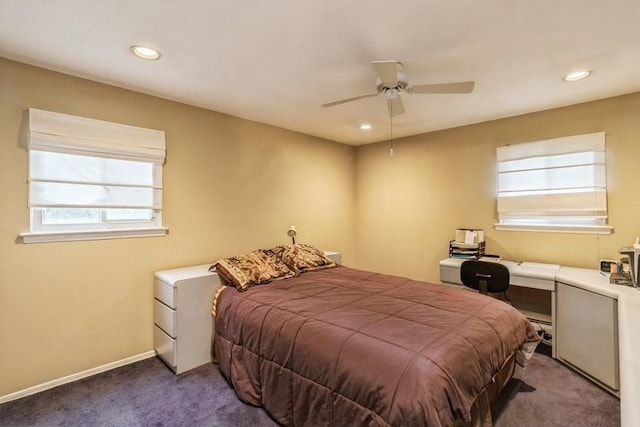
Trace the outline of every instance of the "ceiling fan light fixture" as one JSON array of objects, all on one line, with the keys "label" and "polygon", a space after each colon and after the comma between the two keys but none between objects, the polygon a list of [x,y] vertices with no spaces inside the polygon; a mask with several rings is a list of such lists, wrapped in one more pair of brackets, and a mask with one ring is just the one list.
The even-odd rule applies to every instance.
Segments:
[{"label": "ceiling fan light fixture", "polygon": [[369,123],[363,123],[359,125],[360,130],[367,131],[372,129],[374,127]]},{"label": "ceiling fan light fixture", "polygon": [[566,82],[572,82],[576,81],[581,80],[590,76],[592,72],[592,71],[585,70],[581,70],[579,71],[573,72],[563,77],[562,80]]},{"label": "ceiling fan light fixture", "polygon": [[130,50],[133,54],[142,59],[149,60],[157,60],[161,57],[161,53],[155,49],[143,46],[131,46]]},{"label": "ceiling fan light fixture", "polygon": [[322,104],[321,107],[331,107],[354,101],[377,96],[382,94],[386,101],[388,110],[390,117],[400,115],[406,113],[403,104],[400,94],[467,94],[472,92],[475,84],[473,81],[456,82],[435,84],[409,85],[407,78],[403,71],[404,68],[401,62],[394,60],[384,60],[382,61],[372,61],[371,65],[377,75],[376,81],[375,92],[372,92]]}]

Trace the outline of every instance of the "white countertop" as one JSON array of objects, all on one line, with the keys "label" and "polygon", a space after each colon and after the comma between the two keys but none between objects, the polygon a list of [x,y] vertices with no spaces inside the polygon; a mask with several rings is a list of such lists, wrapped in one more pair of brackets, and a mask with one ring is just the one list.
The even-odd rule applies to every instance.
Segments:
[{"label": "white countertop", "polygon": [[553,264],[545,264],[529,262],[518,262],[504,260],[500,262],[509,268],[511,275],[542,279],[547,280],[554,280],[556,274],[560,266]]},{"label": "white countertop", "polygon": [[572,285],[616,299],[622,293],[630,291],[640,294],[636,289],[623,285],[614,285],[609,282],[609,275],[606,273],[602,273],[597,270],[577,268],[567,267],[560,267],[555,276],[555,281],[566,283]]},{"label": "white countertop", "polygon": [[218,273],[216,272],[211,272],[209,269],[213,263],[200,265],[159,271],[155,272],[155,277],[167,283],[174,283],[174,282],[192,278],[213,275]]},{"label": "white countertop", "polygon": [[[520,286],[549,291],[555,291],[555,276],[560,266],[553,264],[544,264],[529,262],[520,262],[504,260],[488,260],[491,262],[498,262],[509,269],[511,278],[510,285],[516,286]],[[467,259],[457,258],[448,258],[440,261],[440,266],[446,268],[460,270],[462,263]],[[454,280],[453,283],[461,283],[458,278],[449,277],[449,281]]]},{"label": "white countertop", "polygon": [[[559,265],[551,264],[544,264],[529,262],[520,262],[504,260],[492,261],[493,262],[498,262],[508,267],[511,275],[551,280],[554,280],[555,274],[560,267]],[[440,261],[440,265],[459,268],[463,262],[467,260],[462,258],[448,258]]]}]

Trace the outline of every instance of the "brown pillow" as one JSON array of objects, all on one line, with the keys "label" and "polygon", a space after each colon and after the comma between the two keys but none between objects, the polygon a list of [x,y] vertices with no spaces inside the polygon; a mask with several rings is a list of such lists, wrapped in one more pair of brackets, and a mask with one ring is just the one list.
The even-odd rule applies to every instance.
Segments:
[{"label": "brown pillow", "polygon": [[296,272],[292,270],[277,257],[273,250],[263,250],[259,249],[251,252],[245,255],[221,259],[216,262],[209,270],[215,269],[222,278],[227,282],[234,285],[240,291],[245,291],[251,286],[258,284],[270,282],[270,281],[294,276]]},{"label": "brown pillow", "polygon": [[273,249],[277,256],[292,270],[299,273],[333,267],[337,264],[330,258],[325,255],[323,251],[310,245],[302,244],[295,244],[293,245],[285,245],[279,246]]}]

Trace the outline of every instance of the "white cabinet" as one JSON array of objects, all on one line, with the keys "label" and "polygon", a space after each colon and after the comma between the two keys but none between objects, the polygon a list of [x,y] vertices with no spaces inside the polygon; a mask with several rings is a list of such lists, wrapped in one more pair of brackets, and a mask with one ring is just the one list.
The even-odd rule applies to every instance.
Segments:
[{"label": "white cabinet", "polygon": [[557,306],[554,343],[556,348],[558,358],[576,368],[597,381],[614,392],[619,389],[618,355],[617,300],[608,296],[559,282],[556,289]]},{"label": "white cabinet", "polygon": [[212,341],[214,321],[211,311],[214,296],[221,284],[218,274],[207,271],[211,264],[161,271],[155,273],[154,294],[154,346],[158,355],[178,374],[212,361]]},{"label": "white cabinet", "polygon": [[326,256],[331,259],[337,264],[342,264],[342,256],[340,252],[330,251],[323,251]]}]

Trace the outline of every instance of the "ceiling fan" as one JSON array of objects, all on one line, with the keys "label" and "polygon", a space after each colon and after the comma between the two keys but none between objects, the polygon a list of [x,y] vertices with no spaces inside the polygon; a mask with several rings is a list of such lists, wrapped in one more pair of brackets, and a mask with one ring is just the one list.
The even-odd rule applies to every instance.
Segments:
[{"label": "ceiling fan", "polygon": [[384,60],[380,61],[372,61],[371,64],[375,71],[378,77],[376,81],[376,91],[369,93],[328,103],[322,105],[322,107],[330,107],[366,98],[384,94],[387,104],[390,117],[394,117],[403,114],[405,111],[400,95],[401,91],[407,94],[462,94],[471,93],[475,85],[474,81],[459,82],[436,84],[429,84],[410,86],[407,78],[403,71],[403,63],[393,60]]}]

